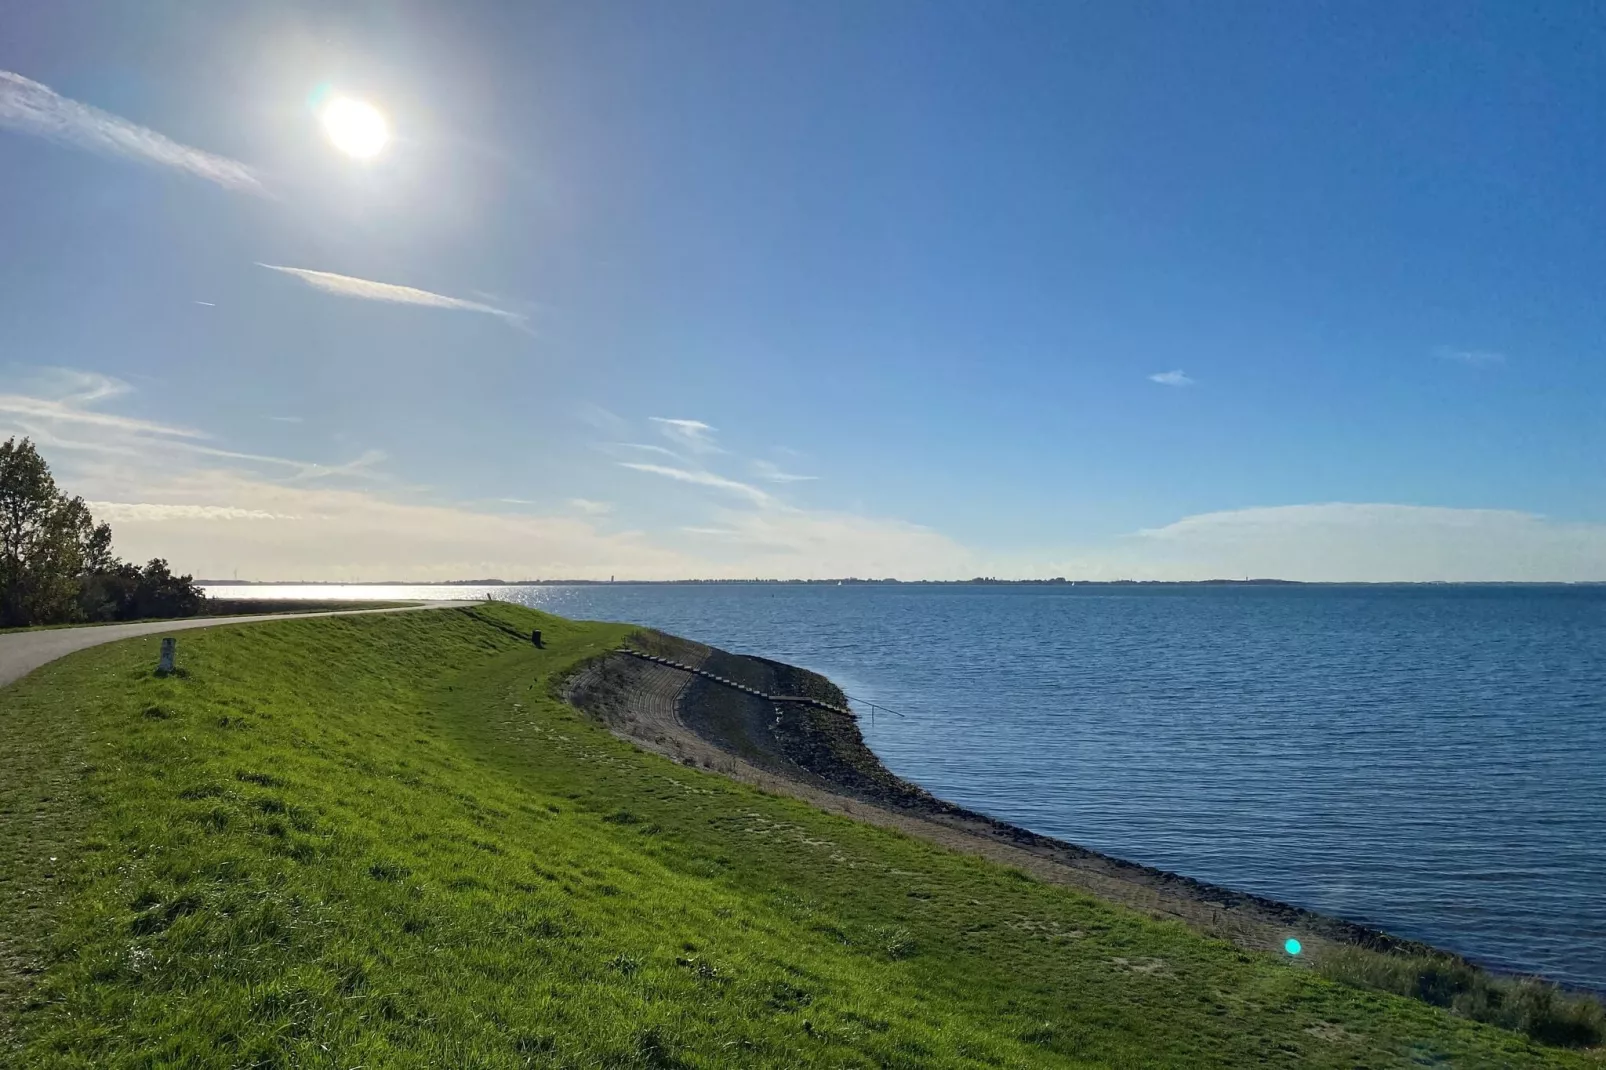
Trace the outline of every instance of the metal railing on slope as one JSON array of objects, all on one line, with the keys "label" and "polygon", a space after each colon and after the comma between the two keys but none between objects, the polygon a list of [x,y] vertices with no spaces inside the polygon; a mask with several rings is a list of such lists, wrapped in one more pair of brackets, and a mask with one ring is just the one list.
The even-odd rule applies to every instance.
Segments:
[{"label": "metal railing on slope", "polygon": [[[690,673],[770,702],[779,703],[800,703],[847,716],[854,716],[853,711],[810,696],[782,695],[771,694],[720,676],[710,671],[681,663],[669,658],[645,653],[628,647],[620,647],[618,651],[650,662]],[[843,693],[852,702],[858,702],[872,709],[872,722],[875,710],[880,710],[901,718],[906,716],[887,707]]]}]

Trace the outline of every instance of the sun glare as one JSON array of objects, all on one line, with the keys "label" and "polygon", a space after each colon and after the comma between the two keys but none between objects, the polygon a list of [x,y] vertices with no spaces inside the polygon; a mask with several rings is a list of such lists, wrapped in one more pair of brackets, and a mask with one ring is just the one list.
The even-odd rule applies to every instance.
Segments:
[{"label": "sun glare", "polygon": [[336,148],[350,156],[361,159],[371,158],[380,152],[390,139],[389,125],[384,115],[371,105],[351,98],[339,97],[326,104],[321,111],[320,117],[325,133]]}]

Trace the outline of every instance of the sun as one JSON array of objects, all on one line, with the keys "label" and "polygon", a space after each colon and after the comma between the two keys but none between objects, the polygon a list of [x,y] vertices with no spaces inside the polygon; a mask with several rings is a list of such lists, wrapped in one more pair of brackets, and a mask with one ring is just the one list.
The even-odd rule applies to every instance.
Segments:
[{"label": "sun", "polygon": [[389,125],[383,113],[371,105],[351,98],[337,97],[321,108],[320,118],[326,135],[335,147],[350,156],[360,159],[368,159],[378,154],[390,140]]}]

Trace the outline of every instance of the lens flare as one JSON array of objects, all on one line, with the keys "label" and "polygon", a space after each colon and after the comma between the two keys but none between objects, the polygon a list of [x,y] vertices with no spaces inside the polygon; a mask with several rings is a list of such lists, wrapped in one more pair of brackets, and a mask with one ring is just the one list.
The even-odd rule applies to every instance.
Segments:
[{"label": "lens flare", "polygon": [[1300,954],[1302,950],[1302,945],[1300,941],[1294,938],[1290,938],[1285,941],[1284,948],[1287,953],[1292,956],[1296,956]]},{"label": "lens flare", "polygon": [[336,148],[350,156],[360,159],[370,158],[378,154],[390,140],[389,126],[385,117],[379,110],[364,102],[344,97],[337,97],[325,104],[320,113],[320,119],[326,135]]}]

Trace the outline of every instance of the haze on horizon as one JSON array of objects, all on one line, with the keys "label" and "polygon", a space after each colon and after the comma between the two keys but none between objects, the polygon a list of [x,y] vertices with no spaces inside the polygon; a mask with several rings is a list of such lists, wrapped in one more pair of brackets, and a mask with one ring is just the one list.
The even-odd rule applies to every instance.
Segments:
[{"label": "haze on horizon", "polygon": [[292,580],[835,577],[1590,581],[1606,580],[1606,301],[1605,25],[1591,5],[1315,5],[734,3],[229,4],[165,9],[68,1],[12,10],[0,48],[0,165],[6,238],[0,294],[0,436],[32,436],[65,486],[113,524],[121,553],[207,577]]}]

